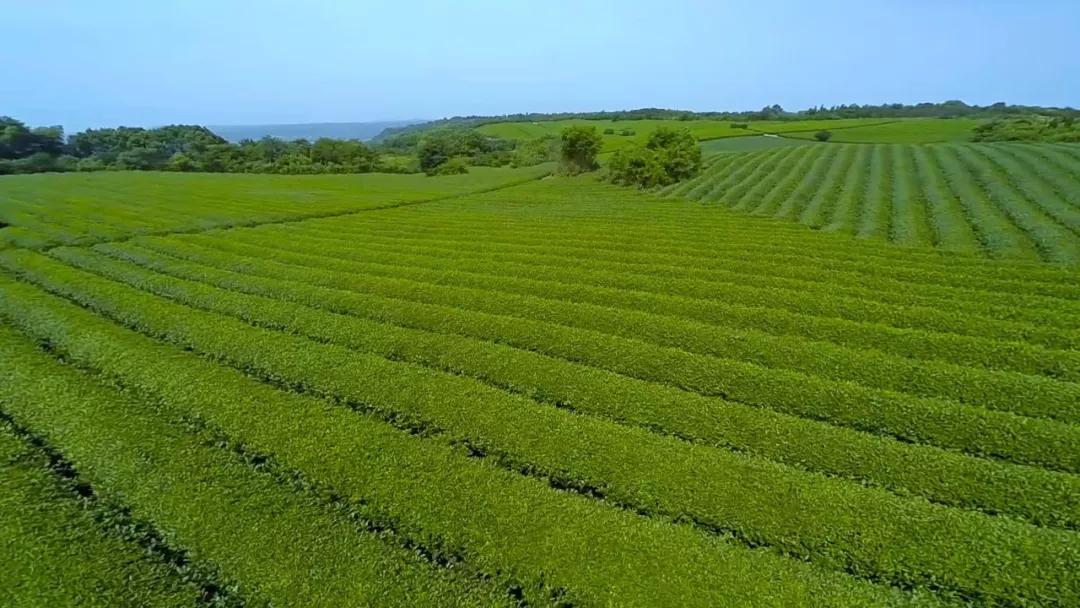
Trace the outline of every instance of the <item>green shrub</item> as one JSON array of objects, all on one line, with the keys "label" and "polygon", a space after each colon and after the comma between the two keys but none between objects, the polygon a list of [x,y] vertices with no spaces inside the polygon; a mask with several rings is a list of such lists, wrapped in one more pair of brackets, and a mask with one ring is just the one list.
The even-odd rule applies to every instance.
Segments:
[{"label": "green shrub", "polygon": [[466,159],[460,157],[456,157],[449,160],[437,167],[433,173],[429,173],[429,175],[452,175],[467,174],[469,170]]},{"label": "green shrub", "polygon": [[817,141],[824,142],[828,141],[832,137],[832,133],[827,130],[822,130],[817,132],[816,132],[814,136]]},{"label": "green shrub", "polygon": [[602,146],[602,136],[596,128],[591,126],[572,126],[563,130],[561,136],[561,169],[564,173],[572,175],[592,171],[599,167],[596,158]]},{"label": "green shrub", "polygon": [[701,150],[693,136],[687,129],[659,128],[651,134],[644,147],[633,147],[617,151],[613,157],[609,166],[609,179],[615,183],[646,188],[669,185],[694,176],[700,172],[702,164]]}]

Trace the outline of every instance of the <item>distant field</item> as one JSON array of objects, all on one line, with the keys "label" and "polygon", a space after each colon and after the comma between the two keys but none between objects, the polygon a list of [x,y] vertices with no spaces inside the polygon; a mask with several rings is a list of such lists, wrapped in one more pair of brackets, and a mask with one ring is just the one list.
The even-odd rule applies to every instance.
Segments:
[{"label": "distant field", "polygon": [[670,194],[723,205],[739,211],[797,221],[824,230],[885,239],[905,245],[939,247],[956,251],[980,252],[993,256],[1080,264],[1080,146],[1065,144],[860,145],[832,143],[716,157],[702,176],[668,189]]},{"label": "distant field", "polygon": [[811,141],[786,137],[775,137],[762,135],[726,138],[706,141],[701,144],[703,154],[708,155],[721,153],[752,152],[794,146],[809,145]]},{"label": "distant field", "polygon": [[[806,120],[798,121],[746,121],[748,129],[732,128],[732,121],[627,120],[623,121],[576,120],[494,123],[480,126],[476,130],[488,135],[521,140],[535,139],[547,135],[558,135],[565,127],[573,125],[591,125],[600,130],[613,129],[616,135],[604,135],[604,152],[611,152],[630,145],[643,143],[651,132],[661,126],[689,129],[697,139],[704,141],[731,138],[749,138],[745,150],[768,148],[773,144],[762,144],[761,148],[755,148],[758,134],[782,134],[786,138],[812,139],[817,131],[828,130],[833,132],[832,142],[873,143],[923,143],[967,140],[978,121],[964,119],[871,119]],[[703,150],[709,152],[724,150],[726,144],[718,143]],[[618,135],[624,128],[636,132],[633,136]],[[741,144],[732,144],[732,149],[740,149]]]},{"label": "distant field", "polygon": [[0,260],[0,606],[383,606],[960,607],[1079,606],[1080,564],[1080,269],[1040,261],[1065,261],[1076,252],[1080,148],[1063,146],[809,144],[710,156],[706,174],[665,197],[600,183],[595,176],[542,178],[542,169],[477,171],[463,176],[290,177],[113,173],[0,179],[0,207],[17,232]]},{"label": "distant field", "polygon": [[426,200],[492,188],[545,174],[551,168],[545,166],[508,170],[473,167],[467,176],[440,176],[381,174],[291,176],[158,173],[107,173],[9,176],[0,181],[0,222],[10,226],[0,229],[0,246],[40,247],[118,239],[133,235],[292,220],[331,215],[357,210]]},{"label": "distant field", "polygon": [[[494,123],[480,126],[476,129],[483,134],[513,139],[526,140],[549,135],[559,135],[564,128],[573,125],[592,125],[602,132],[607,129],[615,129],[616,135],[604,135],[604,151],[609,152],[629,145],[643,143],[651,132],[661,126],[689,129],[698,140],[708,140],[732,137],[755,136],[757,131],[768,133],[784,133],[808,130],[819,130],[825,122],[834,129],[860,125],[869,125],[881,123],[883,119],[847,119],[824,121],[771,121],[745,122],[750,129],[732,128],[733,121],[694,120],[690,121],[668,120],[624,120],[620,121],[576,120]],[[632,136],[624,136],[617,134],[626,128],[636,133]]]},{"label": "distant field", "polygon": [[[904,120],[882,124],[832,130],[831,142],[866,143],[904,143],[908,144],[923,143],[958,142],[970,141],[974,129],[980,121],[969,119],[906,119]],[[814,131],[813,132],[789,133],[785,137],[813,139]]]}]

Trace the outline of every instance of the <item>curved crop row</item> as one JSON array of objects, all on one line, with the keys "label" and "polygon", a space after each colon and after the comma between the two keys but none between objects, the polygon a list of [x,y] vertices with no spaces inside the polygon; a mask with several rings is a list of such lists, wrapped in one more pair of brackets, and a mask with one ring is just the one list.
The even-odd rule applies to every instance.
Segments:
[{"label": "curved crop row", "polygon": [[[463,273],[445,276],[448,282],[461,281],[470,286],[491,284],[496,290],[533,292],[537,281],[556,283],[543,285],[547,297],[586,301],[643,310],[689,317],[708,322],[724,318],[723,310],[732,305],[782,310],[794,313],[934,332],[951,333],[995,340],[1020,341],[1061,349],[1080,347],[1080,331],[1058,325],[1043,326],[957,311],[947,299],[930,306],[895,306],[837,294],[827,295],[804,289],[747,285],[742,282],[717,282],[630,275],[626,273],[588,270],[581,266],[570,268],[563,264],[547,267],[534,264],[535,258],[523,256],[522,265],[501,266],[497,264],[455,260],[425,252],[417,253],[386,254],[381,262],[360,262],[373,257],[367,251],[354,249],[349,241],[330,237],[309,236],[282,246],[290,251],[309,251],[314,243],[324,255],[370,264],[368,269],[377,275],[386,266],[400,267],[401,276],[407,276],[416,266]],[[260,245],[264,240],[253,234],[233,234],[229,240]]]},{"label": "curved crop row", "polygon": [[[634,341],[607,339],[588,350],[588,357],[605,360],[612,370],[643,379],[663,378],[668,383],[708,395],[722,396],[783,411],[823,419],[860,429],[1018,462],[1067,471],[1080,471],[1080,426],[1020,416],[1014,414],[871,389],[848,383],[839,383],[783,370],[773,370],[741,362],[689,354],[677,349],[653,350],[653,358],[648,361],[634,354]],[[84,272],[66,268],[51,259],[22,255],[5,257],[5,264],[12,270],[65,295],[86,298],[87,305],[99,306],[133,318],[151,313],[133,306],[140,297],[118,289],[115,284]],[[489,295],[458,290],[441,292],[440,302],[456,295],[492,301]],[[588,348],[587,344],[567,344],[572,348]]]},{"label": "curved crop row", "polygon": [[[766,551],[755,550],[708,536],[685,526],[649,519],[589,498],[552,490],[536,480],[471,459],[453,446],[417,438],[349,409],[271,389],[174,349],[151,346],[141,335],[85,341],[69,331],[54,331],[64,355],[89,363],[103,351],[125,363],[117,379],[163,397],[166,402],[206,419],[244,445],[271,456],[308,479],[393,521],[398,534],[427,539],[457,553],[463,563],[502,578],[508,575],[524,583],[522,590],[536,602],[545,590],[573,603],[647,603],[655,605],[710,605],[740,597],[749,601],[767,591],[788,605],[826,605],[861,598],[857,603],[908,603],[914,598]],[[61,434],[62,420],[85,420],[62,441],[83,448],[77,432],[96,427],[100,435],[104,425],[126,425],[122,436],[138,433],[142,440],[132,443],[174,466],[214,473],[216,467],[168,459],[168,454],[194,452],[175,446],[162,452],[153,448],[165,430],[159,419],[151,429],[147,417],[110,410],[111,401],[100,397],[91,402],[104,411],[37,407],[35,425]],[[315,351],[332,352],[331,346],[312,346],[308,358],[294,358],[281,351],[259,365],[282,365],[283,380],[318,365],[318,377],[307,376],[311,389],[335,377],[384,401],[430,407],[446,404],[441,394],[424,393],[428,386],[400,383],[385,375],[370,385],[341,365],[321,366]],[[1014,559],[1030,563],[1028,583],[1012,590],[984,587],[967,589],[973,595],[1021,596],[1039,592],[1065,596],[1075,593],[1037,562],[1054,556],[1058,542],[1066,548],[1073,534],[994,521],[986,530],[1001,526],[1037,536],[1044,553],[1019,551]],[[53,327],[94,326],[85,315],[7,285],[5,292],[21,301],[8,309],[31,334]],[[223,324],[190,324],[191,337],[199,333],[236,353],[273,350],[251,327],[235,335]],[[334,533],[335,529],[314,516],[307,526],[254,526],[266,534],[297,532],[322,524],[321,538]],[[163,361],[172,374],[149,374],[154,363],[131,366],[131,362]],[[572,446],[554,438],[547,448],[556,459]],[[581,452],[582,466],[616,454]],[[344,561],[362,568],[378,568],[380,564],[356,558]],[[655,570],[656,563],[680,563],[677,572]],[[948,573],[959,582],[971,576],[955,566]],[[482,418],[489,412],[484,406],[463,409]],[[867,544],[867,549],[896,551],[896,546]],[[254,491],[256,501],[282,498]],[[532,430],[542,439],[545,426],[508,430]],[[548,417],[564,416],[557,409],[547,408]],[[400,585],[402,581],[387,577],[383,585]],[[488,446],[480,442],[471,449],[482,452]],[[266,551],[250,551],[251,556],[262,558]],[[731,492],[708,492],[719,499]],[[369,358],[361,367],[379,364]],[[342,537],[336,545],[356,540]],[[309,568],[295,568],[306,577]],[[528,445],[528,434],[517,438]],[[385,366],[409,367],[385,361]],[[578,567],[587,558],[590,568]],[[186,315],[203,316],[189,309]]]},{"label": "curved crop row", "polygon": [[[930,448],[890,441],[719,400],[706,398],[553,357],[491,341],[496,332],[505,332],[506,320],[429,305],[416,305],[272,279],[263,280],[179,264],[150,264],[170,275],[191,277],[183,281],[77,251],[59,252],[67,262],[93,269],[103,275],[201,309],[230,315],[262,327],[284,329],[323,341],[463,375],[550,404],[694,440],[763,455],[768,458],[922,494],[936,501],[1022,515],[1037,521],[1061,521],[1063,525],[1080,524],[1080,510],[1070,516],[1068,496],[1080,492],[1080,479],[955,456]],[[864,447],[867,456],[837,460],[830,455],[857,454]],[[476,338],[438,331],[470,332]],[[1012,489],[1024,487],[1022,496],[1013,495]],[[219,289],[191,281],[205,280]]]},{"label": "curved crop row", "polygon": [[[1072,560],[1080,568],[1080,534],[1038,528],[893,497],[846,482],[818,478],[726,452],[701,449],[635,429],[581,417],[492,390],[484,390],[466,380],[383,359],[366,357],[329,344],[317,344],[166,302],[146,300],[137,313],[117,313],[143,331],[207,353],[258,375],[393,415],[432,423],[454,440],[463,441],[483,452],[493,452],[517,470],[558,472],[600,491],[611,501],[678,519],[686,518],[827,567],[904,585],[934,584],[967,596],[1016,601],[1043,596],[1057,597],[1064,601],[1080,593],[1066,573]],[[1031,573],[1029,580],[993,583],[1001,569]],[[921,531],[919,544],[906,543],[913,528]],[[176,329],[179,318],[191,325],[185,330]],[[752,484],[753,492],[732,492]]]},{"label": "curved crop row", "polygon": [[[568,228],[558,243],[542,236],[505,239],[505,227],[466,238],[439,235],[427,236],[406,229],[402,233],[358,232],[350,228],[355,222],[351,219],[332,226],[294,226],[285,231],[276,226],[260,227],[259,233],[269,240],[274,235],[286,235],[290,239],[313,237],[353,243],[362,238],[365,247],[353,250],[353,255],[368,254],[375,258],[394,253],[431,253],[443,258],[478,260],[482,258],[558,266],[572,265],[581,268],[613,269],[625,273],[697,278],[744,284],[798,284],[797,289],[816,289],[832,293],[856,292],[859,299],[908,304],[924,300],[931,307],[943,300],[951,310],[963,306],[994,311],[990,315],[1000,319],[1029,315],[1035,323],[1080,328],[1080,304],[1063,298],[992,290],[996,282],[976,275],[969,278],[981,288],[942,285],[934,281],[948,268],[942,267],[935,273],[916,274],[917,270],[909,270],[903,278],[891,278],[888,273],[871,273],[865,268],[826,268],[815,260],[791,256],[762,254],[753,248],[740,249],[731,246],[715,251],[713,258],[688,256],[683,249],[652,250],[644,242],[637,245],[637,250],[615,246],[605,248],[601,237],[578,238],[574,228]],[[966,277],[959,270],[949,273],[953,282]],[[229,234],[240,238],[245,232],[237,231]]]},{"label": "curved crop row", "polygon": [[92,380],[36,350],[31,343],[4,327],[0,332],[0,350],[7,364],[0,371],[0,397],[7,411],[22,424],[57,446],[97,490],[122,496],[134,515],[168,530],[171,537],[236,580],[242,580],[253,604],[305,605],[314,602],[327,605],[353,605],[379,601],[408,607],[420,603],[467,606],[499,602],[501,591],[432,565],[410,551],[360,529],[352,520],[251,469],[224,451],[209,446],[147,410],[146,403],[95,384]]},{"label": "curved crop row", "polygon": [[[492,299],[501,291],[501,298],[516,300],[521,308],[510,308],[508,313],[516,317],[547,319],[565,309],[569,312],[556,317],[567,325],[581,325],[582,319],[571,310],[599,307],[607,314],[597,315],[602,324],[588,327],[699,352],[713,352],[706,337],[725,328],[756,330],[775,335],[799,336],[861,349],[876,349],[906,357],[947,361],[968,366],[1007,370],[1071,381],[1080,380],[1080,352],[1053,350],[1020,342],[1004,342],[963,335],[887,327],[883,325],[807,315],[771,309],[766,314],[761,308],[710,302],[705,322],[694,317],[700,307],[683,298],[654,298],[648,293],[628,292],[620,299],[620,292],[523,278],[493,281],[482,277],[435,268],[356,262],[347,254],[332,257],[279,248],[278,242],[265,242],[257,245],[242,243],[237,239],[202,241],[183,240],[182,244],[170,240],[140,241],[140,244],[168,254],[188,258],[197,257],[203,248],[255,258],[271,258],[293,266],[292,273],[302,272],[313,278],[329,271],[362,275],[366,280],[351,282],[350,290],[369,291],[381,285],[410,299],[426,297],[438,303],[436,292],[448,290],[447,282],[462,288],[487,291]],[[479,301],[471,306],[498,312],[495,302]],[[446,303],[461,301],[452,290]],[[613,318],[610,312],[619,304],[621,313]],[[386,281],[405,281],[396,288]],[[635,319],[641,319],[641,324],[625,325]],[[276,270],[291,272],[287,266]],[[662,306],[665,301],[677,308]]]},{"label": "curved crop row", "polygon": [[[765,154],[747,154],[694,180],[697,186],[668,193],[697,199],[705,184],[724,181],[725,201],[735,210],[802,221],[815,228],[913,245],[933,243],[953,251],[972,251],[971,233],[976,234],[981,250],[991,256],[1018,259],[1040,259],[1072,265],[1080,263],[1080,214],[1070,172],[1076,170],[1078,156],[1073,147],[1032,144],[830,144],[779,149]],[[854,149],[855,159],[839,174],[833,154],[841,158]],[[830,167],[828,180],[820,176],[826,165]],[[807,195],[808,183],[819,189],[812,195]],[[918,186],[918,179],[927,180],[922,190]],[[793,185],[802,183],[798,197]],[[1036,156],[1051,161],[1035,163]],[[929,213],[931,203],[937,212]]]}]

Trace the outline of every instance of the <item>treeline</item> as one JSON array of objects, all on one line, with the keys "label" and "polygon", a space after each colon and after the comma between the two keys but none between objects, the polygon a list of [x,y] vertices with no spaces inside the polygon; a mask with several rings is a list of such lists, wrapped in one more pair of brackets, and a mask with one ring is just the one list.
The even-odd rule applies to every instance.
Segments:
[{"label": "treeline", "polygon": [[316,173],[359,173],[382,170],[377,152],[360,141],[330,139],[286,141],[269,137],[257,141],[246,140],[234,145],[202,126],[178,125],[150,129],[125,127],[87,130],[65,138],[61,127],[31,129],[16,119],[0,117],[0,174],[59,171],[147,170],[307,174]]},{"label": "treeline", "polygon": [[796,111],[787,111],[782,106],[774,104],[755,111],[715,112],[698,112],[657,108],[644,108],[632,110],[570,113],[524,113],[493,116],[460,116],[385,130],[373,140],[379,142],[436,128],[472,128],[486,124],[506,122],[536,122],[575,119],[588,120],[730,120],[734,121],[769,120],[793,120],[841,118],[989,118],[1027,116],[1080,116],[1080,111],[1072,108],[1058,108],[1035,106],[1013,105],[1001,102],[985,106],[970,105],[958,99],[938,103],[930,102],[914,104],[897,103],[873,105],[847,104],[813,107]]},{"label": "treeline", "polygon": [[466,173],[468,166],[529,166],[556,159],[558,152],[557,137],[521,142],[484,135],[467,129],[439,129],[403,135],[378,145],[369,145],[357,140],[322,138],[312,141],[302,139],[290,141],[270,137],[231,143],[202,126],[176,125],[150,129],[125,127],[87,130],[65,138],[62,127],[30,128],[14,118],[2,117],[0,121],[0,174],[31,173],[59,171],[152,170],[199,172],[304,174],[385,172],[407,173],[423,171],[429,174]]}]

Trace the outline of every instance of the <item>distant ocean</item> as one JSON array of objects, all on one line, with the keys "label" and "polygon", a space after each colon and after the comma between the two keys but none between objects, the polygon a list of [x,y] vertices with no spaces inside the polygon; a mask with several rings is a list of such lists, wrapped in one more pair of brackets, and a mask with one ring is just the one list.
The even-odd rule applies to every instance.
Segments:
[{"label": "distant ocean", "polygon": [[252,139],[257,140],[267,136],[288,140],[306,139],[311,140],[323,138],[370,140],[387,128],[406,126],[426,121],[418,119],[412,120],[373,122],[319,123],[209,126],[210,130],[230,142],[238,142],[244,139]]}]

